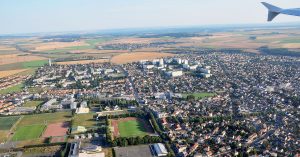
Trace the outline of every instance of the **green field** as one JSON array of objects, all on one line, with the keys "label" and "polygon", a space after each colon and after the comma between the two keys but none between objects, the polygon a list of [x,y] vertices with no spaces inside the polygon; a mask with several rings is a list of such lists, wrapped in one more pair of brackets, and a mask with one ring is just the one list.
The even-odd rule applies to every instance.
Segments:
[{"label": "green field", "polygon": [[99,39],[94,39],[86,40],[85,42],[93,46],[97,45],[98,44],[112,40],[112,38],[97,38]]},{"label": "green field", "polygon": [[13,63],[9,64],[1,65],[0,66],[1,71],[8,70],[25,69],[30,69],[27,71],[21,73],[28,74],[26,73],[30,74],[34,73],[35,69],[44,65],[48,63],[48,60],[38,60],[36,61],[23,62]]},{"label": "green field", "polygon": [[13,116],[9,117],[0,117],[0,130],[10,130],[13,125],[17,122],[20,117],[18,116]]},{"label": "green field", "polygon": [[23,126],[17,129],[17,130],[14,135],[12,139],[14,141],[19,141],[26,140],[35,139],[40,137],[44,131],[46,127],[46,125],[30,125],[26,126]]},{"label": "green field", "polygon": [[31,115],[25,115],[19,123],[18,122],[17,128],[23,127],[23,126],[39,124],[44,125],[45,123],[49,124],[52,123],[56,123],[61,122],[70,121],[72,117],[71,112],[56,112],[54,113],[47,113]]},{"label": "green field", "polygon": [[72,123],[72,127],[81,126],[83,126],[87,128],[87,129],[89,128],[93,128],[98,126],[97,123],[97,121],[92,117],[96,114],[92,113],[88,113],[86,114],[77,114],[75,115]]},{"label": "green field", "polygon": [[130,121],[126,121],[122,122],[123,121],[118,122],[118,126],[119,132],[121,137],[128,137],[143,136],[147,135],[146,128],[145,128],[143,123],[141,121],[135,120],[128,120]]},{"label": "green field", "polygon": [[84,41],[88,44],[90,45],[79,46],[65,47],[67,48],[57,49],[45,51],[48,53],[59,53],[68,51],[77,50],[95,49],[97,47],[95,47],[97,44],[105,42],[111,40],[111,38],[100,38],[96,39],[91,39]]},{"label": "green field", "polygon": [[87,45],[85,46],[74,46],[61,49],[57,49],[45,51],[48,53],[59,53],[69,51],[76,50],[80,50],[91,49],[95,47],[91,45]]},{"label": "green field", "polygon": [[25,107],[36,107],[44,102],[42,101],[28,101],[22,106]]},{"label": "green field", "polygon": [[22,67],[25,68],[34,68],[41,67],[48,63],[48,60],[35,60],[37,61],[24,62],[22,63]]},{"label": "green field", "polygon": [[22,90],[24,86],[24,84],[22,83],[19,84],[5,89],[0,90],[0,94],[6,94],[15,92],[19,92],[22,91]]},{"label": "green field", "polygon": [[279,41],[282,43],[300,43],[300,39],[298,38],[286,38],[288,39],[283,39]]},{"label": "green field", "polygon": [[183,98],[187,98],[188,95],[194,95],[196,99],[202,99],[207,97],[211,97],[217,95],[214,93],[210,93],[203,92],[199,93],[188,93],[182,94]]}]

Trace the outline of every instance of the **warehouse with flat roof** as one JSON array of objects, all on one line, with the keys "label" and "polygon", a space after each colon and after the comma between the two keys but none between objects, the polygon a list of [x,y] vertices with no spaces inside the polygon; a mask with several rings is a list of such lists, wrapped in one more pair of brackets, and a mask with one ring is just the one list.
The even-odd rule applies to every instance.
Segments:
[{"label": "warehouse with flat roof", "polygon": [[167,156],[168,152],[165,147],[164,144],[160,143],[155,143],[157,144],[153,144],[153,147],[155,152],[158,157]]}]

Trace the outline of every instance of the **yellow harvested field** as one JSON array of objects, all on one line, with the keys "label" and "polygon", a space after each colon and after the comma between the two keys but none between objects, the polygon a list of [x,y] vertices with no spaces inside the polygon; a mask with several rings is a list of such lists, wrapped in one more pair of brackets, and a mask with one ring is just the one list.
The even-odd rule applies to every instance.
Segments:
[{"label": "yellow harvested field", "polygon": [[155,38],[121,38],[123,39],[118,39],[105,43],[106,44],[112,44],[123,43],[138,44],[145,43],[149,43],[153,41],[157,41],[159,39]]},{"label": "yellow harvested field", "polygon": [[2,78],[13,75],[23,72],[29,70],[27,69],[19,69],[15,70],[10,70],[4,71],[0,71],[0,78]]},{"label": "yellow harvested field", "polygon": [[0,51],[12,51],[16,50],[16,48],[3,45],[0,45]]},{"label": "yellow harvested field", "polygon": [[287,44],[283,44],[283,46],[281,47],[286,48],[295,49],[299,49],[300,47],[300,43],[289,43]]},{"label": "yellow harvested field", "polygon": [[46,42],[48,43],[43,43],[31,45],[33,48],[34,46],[34,51],[42,51],[51,50],[64,48],[68,47],[79,46],[87,46],[88,44],[84,42]]},{"label": "yellow harvested field", "polygon": [[83,64],[98,63],[104,63],[110,61],[107,59],[100,59],[96,60],[86,60],[72,61],[60,62],[56,62],[56,64],[61,65],[70,65],[79,64]]},{"label": "yellow harvested field", "polygon": [[113,57],[111,61],[112,63],[119,64],[123,64],[137,61],[144,60],[149,60],[159,58],[165,57],[174,56],[174,54],[168,53],[150,52],[135,52],[133,53],[127,53],[118,55]]},{"label": "yellow harvested field", "polygon": [[10,55],[0,55],[0,65],[10,64],[15,63],[24,62],[31,61],[40,60],[44,60],[48,58],[38,56],[28,55],[24,55],[12,54]]},{"label": "yellow harvested field", "polygon": [[130,51],[126,50],[99,50],[91,49],[88,49],[84,50],[73,50],[69,52],[72,53],[76,54],[80,53],[84,53],[97,54],[113,53],[125,53]]}]

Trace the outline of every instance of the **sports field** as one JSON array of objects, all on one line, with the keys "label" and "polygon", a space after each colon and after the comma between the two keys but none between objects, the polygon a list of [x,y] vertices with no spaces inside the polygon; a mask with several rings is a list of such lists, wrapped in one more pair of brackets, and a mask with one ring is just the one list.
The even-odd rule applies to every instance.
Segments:
[{"label": "sports field", "polygon": [[46,125],[29,125],[27,126],[23,126],[17,129],[12,139],[13,141],[17,141],[28,140],[38,138],[41,136],[45,129]]},{"label": "sports field", "polygon": [[0,117],[0,130],[10,130],[13,125],[17,122],[20,117],[18,116],[14,116],[10,117]]},{"label": "sports field", "polygon": [[148,128],[151,126],[148,126],[144,120],[132,117],[127,117],[129,118],[123,118],[115,120],[111,120],[111,124],[113,129],[113,135],[117,137],[130,137],[143,136],[147,135],[151,132],[151,128]]},{"label": "sports field", "polygon": [[44,125],[45,123],[49,124],[63,122],[70,121],[71,119],[71,112],[57,112],[53,113],[47,113],[31,115],[25,115],[19,123],[18,122],[17,128],[18,128],[29,125]]},{"label": "sports field", "polygon": [[93,118],[95,114],[93,113],[87,113],[85,114],[77,114],[75,115],[72,123],[72,127],[83,126],[87,128],[92,128],[97,127],[97,120],[96,122],[95,118]]}]

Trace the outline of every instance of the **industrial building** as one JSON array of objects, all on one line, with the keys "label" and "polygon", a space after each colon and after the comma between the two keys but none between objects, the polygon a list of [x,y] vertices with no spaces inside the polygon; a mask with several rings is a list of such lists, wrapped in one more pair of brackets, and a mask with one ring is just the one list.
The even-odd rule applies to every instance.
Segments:
[{"label": "industrial building", "polygon": [[165,147],[164,144],[160,143],[155,143],[157,144],[153,144],[152,147],[154,148],[155,154],[159,157],[167,156],[168,152]]}]

